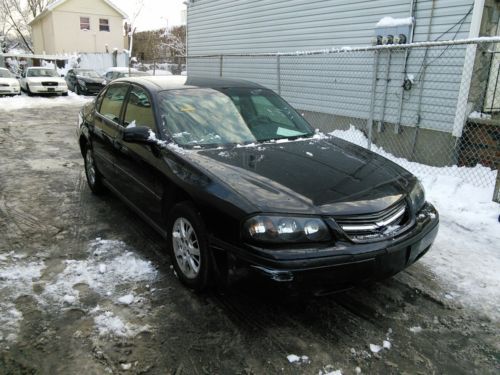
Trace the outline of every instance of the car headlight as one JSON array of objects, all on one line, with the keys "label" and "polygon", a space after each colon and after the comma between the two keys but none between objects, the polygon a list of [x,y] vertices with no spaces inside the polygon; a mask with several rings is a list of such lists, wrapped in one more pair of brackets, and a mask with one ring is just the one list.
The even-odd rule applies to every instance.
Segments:
[{"label": "car headlight", "polygon": [[85,81],[81,80],[82,79],[78,79],[78,83],[81,84],[79,85],[85,87],[86,85]]},{"label": "car headlight", "polygon": [[258,215],[251,218],[246,221],[243,226],[243,232],[245,237],[255,241],[273,243],[293,243],[316,242],[323,242],[331,240],[331,235],[324,221],[319,218]]},{"label": "car headlight", "polygon": [[425,191],[423,185],[417,180],[410,193],[410,199],[412,204],[415,209],[415,212],[417,212],[421,209],[425,202]]}]

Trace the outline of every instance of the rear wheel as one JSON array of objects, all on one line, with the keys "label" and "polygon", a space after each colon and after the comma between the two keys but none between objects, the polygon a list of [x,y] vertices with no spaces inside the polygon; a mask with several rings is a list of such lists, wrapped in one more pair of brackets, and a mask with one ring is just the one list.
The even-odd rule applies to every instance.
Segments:
[{"label": "rear wheel", "polygon": [[210,256],[208,246],[207,235],[204,223],[200,215],[193,204],[189,202],[183,202],[176,205],[171,211],[167,225],[168,235],[167,239],[169,251],[173,265],[178,277],[183,284],[196,291],[202,291],[208,287],[210,279]]},{"label": "rear wheel", "polygon": [[82,94],[81,91],[80,87],[77,83],[77,85],[75,85],[75,92],[77,95],[81,95]]},{"label": "rear wheel", "polygon": [[85,156],[84,160],[85,166],[85,171],[88,184],[91,190],[95,194],[101,194],[104,190],[104,186],[102,183],[102,178],[99,172],[96,167],[95,162],[94,156],[92,148],[86,146],[85,151]]}]

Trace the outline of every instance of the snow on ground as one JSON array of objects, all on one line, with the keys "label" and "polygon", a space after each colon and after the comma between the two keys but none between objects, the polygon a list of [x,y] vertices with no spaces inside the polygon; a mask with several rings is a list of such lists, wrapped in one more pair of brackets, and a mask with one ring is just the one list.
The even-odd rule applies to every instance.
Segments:
[{"label": "snow on ground", "polygon": [[[0,344],[16,341],[24,314],[16,309],[16,298],[26,295],[33,297],[38,307],[49,313],[56,313],[66,308],[80,307],[87,310],[85,303],[80,298],[81,291],[88,290],[98,294],[105,300],[110,302],[107,308],[96,307],[89,311],[94,320],[97,332],[102,336],[116,335],[122,337],[132,337],[151,328],[147,325],[140,325],[140,321],[130,322],[124,317],[123,309],[128,309],[137,304],[139,309],[143,308],[147,300],[145,296],[132,291],[140,283],[146,284],[146,289],[157,278],[157,271],[150,261],[142,259],[124,243],[120,241],[97,239],[89,243],[86,259],[70,260],[64,261],[64,270],[49,280],[41,280],[41,276],[47,268],[43,261],[33,262],[16,253],[0,254]],[[45,287],[41,293],[34,293],[35,284]]]},{"label": "snow on ground", "polygon": [[94,97],[80,96],[70,91],[67,96],[33,96],[31,97],[24,94],[13,97],[6,97],[0,96],[0,110],[8,111],[21,110],[27,108],[44,108],[69,105],[80,106],[94,99],[92,98]]},{"label": "snow on ground", "polygon": [[33,295],[33,284],[38,281],[45,266],[43,262],[32,262],[24,259],[23,254],[10,253],[0,255],[0,344],[5,340],[7,343],[16,341],[23,315],[16,307],[15,303],[17,298],[24,295]]},{"label": "snow on ground", "polygon": [[[471,168],[453,166],[449,167],[429,167],[400,158],[395,157],[373,144],[372,150],[404,167],[419,177],[425,187],[427,199],[435,205],[440,214],[440,230],[433,247],[421,260],[450,291],[444,297],[448,299],[456,299],[483,312],[496,319],[500,319],[500,287],[500,224],[498,220],[500,212],[500,205],[492,201],[496,172],[482,166]],[[337,130],[330,134],[365,147],[368,141],[362,132],[352,126],[346,131]],[[465,176],[474,172],[478,175],[487,175],[491,183],[489,187],[477,187],[468,182]]]},{"label": "snow on ground", "polygon": [[147,332],[151,331],[151,327],[148,325],[139,325],[124,321],[123,319],[117,316],[112,311],[104,311],[98,306],[90,312],[94,317],[94,322],[100,336],[134,337],[141,332]]},{"label": "snow on ground", "polygon": [[151,281],[156,278],[157,272],[151,263],[140,258],[121,241],[107,240],[98,239],[90,243],[89,250],[89,257],[82,260],[65,260],[65,270],[60,273],[54,281],[46,286],[42,295],[45,299],[41,302],[49,302],[52,306],[57,305],[62,306],[68,302],[66,295],[75,297],[73,303],[78,303],[79,293],[73,286],[83,284],[100,295],[112,298],[117,303],[130,305],[134,300],[134,296],[130,293],[124,296],[117,291],[122,284]]}]

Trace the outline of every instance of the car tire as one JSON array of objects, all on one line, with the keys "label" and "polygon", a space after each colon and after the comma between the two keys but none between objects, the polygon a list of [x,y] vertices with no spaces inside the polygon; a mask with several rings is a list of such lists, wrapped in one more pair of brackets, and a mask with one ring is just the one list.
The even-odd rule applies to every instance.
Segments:
[{"label": "car tire", "polygon": [[190,202],[186,201],[175,205],[171,211],[167,223],[167,244],[172,263],[177,276],[181,282],[189,288],[195,291],[200,292],[206,289],[209,285],[211,269],[211,258],[208,243],[206,229],[202,218],[195,206]]},{"label": "car tire", "polygon": [[26,92],[28,96],[33,96],[33,94],[30,89],[28,84],[26,84]]},{"label": "car tire", "polygon": [[68,91],[64,92],[63,91],[62,96],[68,96],[69,95]]},{"label": "car tire", "polygon": [[81,90],[79,85],[75,85],[75,93],[78,95],[82,95]]},{"label": "car tire", "polygon": [[103,193],[105,189],[102,181],[102,177],[95,164],[95,160],[93,150],[91,147],[86,147],[84,157],[84,164],[87,181],[89,187],[94,194],[99,195]]}]

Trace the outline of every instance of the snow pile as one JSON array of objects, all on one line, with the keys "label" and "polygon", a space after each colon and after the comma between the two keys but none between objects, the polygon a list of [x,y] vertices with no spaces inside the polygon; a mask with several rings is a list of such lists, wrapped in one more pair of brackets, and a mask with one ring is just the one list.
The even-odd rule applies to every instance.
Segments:
[{"label": "snow pile", "polygon": [[[479,309],[496,319],[500,318],[500,288],[500,271],[500,225],[497,218],[500,213],[500,205],[492,201],[494,183],[497,172],[479,165],[473,168],[459,167],[434,167],[426,166],[393,156],[375,145],[372,145],[372,150],[409,170],[420,178],[426,190],[427,199],[435,205],[440,214],[440,230],[433,247],[421,260],[443,283],[443,287],[449,290],[448,294],[471,306]],[[330,134],[366,148],[367,140],[362,132],[352,126],[347,131],[336,130]],[[472,171],[488,176],[492,182],[490,187],[477,187],[467,182],[465,176]]]},{"label": "snow pile", "polygon": [[104,311],[98,306],[90,312],[94,317],[94,322],[100,336],[134,337],[141,332],[147,332],[151,330],[151,327],[147,325],[142,326],[123,321],[120,317],[116,316],[112,311]]},{"label": "snow pile", "polygon": [[0,97],[0,111],[13,111],[28,108],[47,108],[59,106],[66,106],[70,105],[75,106],[81,106],[92,100],[92,98],[77,95],[70,91],[67,96],[52,96],[48,97],[44,96],[37,96],[31,97],[23,95],[12,97]]},{"label": "snow pile", "polygon": [[488,114],[480,112],[474,111],[469,114],[469,119],[491,119],[491,114]]},{"label": "snow pile", "polygon": [[302,364],[309,364],[310,362],[310,361],[309,357],[304,355],[300,356],[298,356],[294,354],[289,354],[291,355],[287,355],[287,361],[288,359],[289,363]]},{"label": "snow pile", "polygon": [[318,372],[318,375],[342,375],[342,370],[336,370],[332,365],[328,365],[326,366]]},{"label": "snow pile", "polygon": [[379,28],[386,27],[408,26],[413,24],[413,19],[412,17],[402,18],[394,18],[386,16],[381,19],[378,22],[375,27]]},{"label": "snow pile", "polygon": [[83,260],[67,260],[65,269],[57,277],[55,281],[47,285],[42,295],[43,299],[41,302],[53,306],[78,303],[79,291],[73,287],[78,284],[87,285],[90,289],[102,295],[114,298],[117,303],[129,305],[134,301],[134,296],[130,294],[125,296],[116,296],[116,291],[120,285],[128,283],[145,282],[154,280],[158,274],[150,261],[146,261],[139,258],[121,241],[107,240],[96,240],[91,243],[89,249],[90,256]]}]

